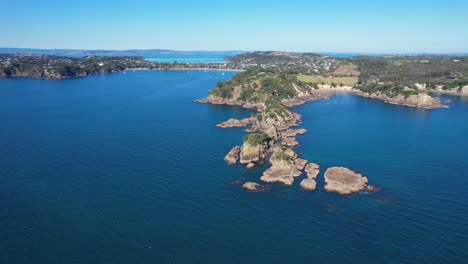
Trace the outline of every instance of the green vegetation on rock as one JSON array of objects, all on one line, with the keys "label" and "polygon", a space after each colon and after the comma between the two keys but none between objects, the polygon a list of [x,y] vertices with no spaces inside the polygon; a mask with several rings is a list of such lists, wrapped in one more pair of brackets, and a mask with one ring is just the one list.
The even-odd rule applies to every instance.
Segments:
[{"label": "green vegetation on rock", "polygon": [[394,84],[384,84],[370,83],[360,88],[361,91],[371,94],[381,93],[386,95],[390,97],[394,97],[401,94],[405,97],[409,97],[411,95],[415,95],[419,94],[419,91],[415,89],[407,88]]},{"label": "green vegetation on rock", "polygon": [[267,140],[268,138],[267,136],[261,133],[251,133],[249,134],[244,136],[244,141],[253,146],[258,146],[256,145],[261,144]]},{"label": "green vegetation on rock", "polygon": [[359,85],[365,85],[370,82],[387,83],[392,83],[403,86],[410,87],[417,83],[425,84],[429,87],[435,87],[438,85],[446,86],[446,90],[459,87],[458,81],[464,83],[468,77],[468,57],[457,58],[453,57],[436,57],[414,56],[408,56],[400,57],[396,56],[382,57],[373,57],[363,56],[352,58],[351,61],[358,66],[360,72],[359,81]]}]

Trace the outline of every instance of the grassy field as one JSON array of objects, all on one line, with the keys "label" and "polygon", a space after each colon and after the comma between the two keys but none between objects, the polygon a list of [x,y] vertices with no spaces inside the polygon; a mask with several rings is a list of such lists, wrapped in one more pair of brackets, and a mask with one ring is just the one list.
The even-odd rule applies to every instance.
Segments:
[{"label": "grassy field", "polygon": [[357,66],[352,64],[347,64],[345,65],[341,65],[332,73],[335,75],[342,76],[347,75],[351,75],[353,71],[357,70]]},{"label": "grassy field", "polygon": [[342,84],[348,86],[352,86],[356,85],[358,81],[358,77],[319,77],[315,76],[299,75],[298,78],[299,81],[309,83],[315,83],[320,84],[322,83],[330,85],[334,82],[337,86],[338,85]]}]

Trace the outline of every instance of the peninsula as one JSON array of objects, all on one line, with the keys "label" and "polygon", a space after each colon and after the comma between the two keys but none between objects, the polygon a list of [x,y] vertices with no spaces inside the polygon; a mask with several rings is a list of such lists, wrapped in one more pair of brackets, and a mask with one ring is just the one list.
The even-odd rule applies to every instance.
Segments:
[{"label": "peninsula", "polygon": [[[231,119],[218,125],[221,128],[249,126],[242,146],[236,146],[224,157],[229,164],[239,163],[250,168],[269,160],[270,166],[259,179],[265,183],[281,183],[290,187],[303,172],[308,176],[299,183],[303,189],[311,191],[316,189],[316,178],[319,173],[319,165],[300,159],[292,149],[299,144],[295,137],[305,133],[305,129],[293,129],[300,125],[301,116],[287,108],[309,101],[329,98],[333,93],[345,92],[383,101],[388,103],[427,109],[448,107],[438,99],[431,96],[432,93],[446,93],[458,95],[468,95],[468,59],[463,57],[459,58],[445,57],[357,57],[349,59],[341,59],[309,53],[301,54],[278,52],[255,52],[227,58],[230,64],[248,69],[237,74],[230,80],[218,83],[214,89],[210,91],[208,97],[197,101],[203,103],[235,105],[247,108],[254,108],[259,111],[254,117],[241,120]],[[378,188],[368,184],[368,179],[359,173],[344,167],[327,168],[324,190],[344,195],[364,191],[374,191]],[[243,187],[250,191],[263,190],[265,186],[248,181]]]},{"label": "peninsula", "polygon": [[222,63],[204,64],[178,63],[166,63],[152,62],[147,60],[143,57],[131,56],[87,56],[78,58],[74,57],[65,57],[52,55],[36,54],[0,54],[0,77],[29,77],[47,79],[63,79],[75,77],[81,77],[98,74],[102,74],[120,72],[127,70],[138,70],[142,69],[151,70],[182,70],[186,69],[193,70],[238,70],[231,65]]}]

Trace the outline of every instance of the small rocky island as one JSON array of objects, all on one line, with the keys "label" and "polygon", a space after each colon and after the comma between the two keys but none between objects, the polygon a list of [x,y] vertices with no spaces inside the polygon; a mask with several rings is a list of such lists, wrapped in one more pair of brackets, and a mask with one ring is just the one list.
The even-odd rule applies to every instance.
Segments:
[{"label": "small rocky island", "polygon": [[[228,58],[232,65],[249,65],[245,71],[238,73],[229,81],[218,83],[207,98],[195,101],[200,103],[223,104],[255,109],[259,112],[255,116],[241,120],[231,119],[216,125],[220,128],[246,127],[243,145],[232,148],[225,158],[228,164],[233,165],[239,163],[248,169],[266,162],[271,166],[258,177],[263,184],[252,182],[245,183],[243,187],[250,192],[264,190],[264,184],[278,183],[287,186],[292,186],[297,178],[302,177],[299,186],[306,191],[314,191],[317,187],[316,179],[320,173],[320,166],[298,157],[293,148],[300,144],[296,137],[308,131],[297,127],[301,125],[301,116],[287,108],[311,101],[327,99],[335,93],[351,93],[368,98],[380,100],[387,103],[427,109],[446,108],[440,100],[431,96],[430,92],[452,91],[456,87],[458,93],[463,94],[468,83],[464,76],[468,75],[468,60],[464,58],[461,64],[451,59],[434,59],[437,65],[427,65],[421,57],[377,58],[358,57],[351,59],[340,59],[314,54],[297,54],[278,52],[256,52]],[[376,191],[377,187],[368,184],[368,179],[359,173],[344,167],[327,168],[324,174],[326,191],[344,195],[355,193]],[[441,64],[452,70],[454,75],[463,77],[448,79],[435,72]],[[460,67],[464,69],[463,74],[459,74]],[[400,66],[395,67],[395,60]]]},{"label": "small rocky island", "polygon": [[377,187],[368,185],[368,179],[360,174],[347,168],[343,167],[333,167],[326,170],[325,175],[325,190],[331,192],[335,192],[342,195],[345,195],[357,192],[368,191],[375,191]]}]

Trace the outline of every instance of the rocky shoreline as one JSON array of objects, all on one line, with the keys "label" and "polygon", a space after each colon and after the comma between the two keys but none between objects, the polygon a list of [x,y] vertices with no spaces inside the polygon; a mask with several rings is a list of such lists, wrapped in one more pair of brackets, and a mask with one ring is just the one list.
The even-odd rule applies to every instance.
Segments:
[{"label": "rocky shoreline", "polygon": [[434,98],[427,94],[411,95],[407,97],[400,95],[394,97],[390,97],[386,95],[382,94],[373,94],[365,93],[360,91],[356,91],[353,93],[359,96],[382,101],[386,103],[411,107],[426,109],[432,110],[438,108],[448,108],[448,106],[441,103],[440,99]]},{"label": "rocky shoreline", "polygon": [[[449,108],[449,106],[444,104],[440,99],[431,96],[425,92],[415,95],[411,95],[406,97],[402,95],[398,95],[394,97],[391,97],[384,94],[369,94],[356,89],[328,88],[321,88],[312,91],[308,94],[288,99],[283,99],[282,104],[287,107],[292,107],[301,105],[307,102],[330,99],[333,94],[340,93],[348,93],[363,97],[382,101],[386,103],[397,105],[431,110],[439,108]],[[219,105],[225,105],[240,106],[246,108],[253,108],[261,111],[265,108],[265,104],[253,104],[245,102],[241,100],[229,99],[224,99],[210,96],[210,97],[204,99],[196,100],[193,102],[203,103],[207,103]],[[450,95],[463,96],[468,94],[448,91],[441,91],[437,90],[431,92]]]},{"label": "rocky shoreline", "polygon": [[[305,174],[299,184],[300,188],[306,191],[314,191],[317,187],[316,179],[320,173],[320,166],[298,157],[292,148],[300,146],[296,136],[306,134],[306,129],[297,128],[301,123],[301,115],[287,110],[287,108],[304,104],[305,102],[329,99],[334,93],[349,93],[368,98],[382,101],[392,104],[425,109],[447,108],[439,99],[432,97],[426,93],[414,94],[407,96],[399,95],[392,97],[382,94],[369,94],[350,87],[339,88],[321,87],[295,97],[281,100],[281,105],[285,108],[275,112],[263,103],[248,103],[240,99],[238,91],[231,99],[225,99],[212,95],[207,98],[193,101],[200,103],[207,103],[221,105],[230,105],[256,109],[259,113],[253,117],[238,120],[232,118],[215,126],[219,128],[233,128],[246,127],[245,132],[255,134],[254,138],[261,138],[259,142],[250,142],[248,137],[241,146],[236,146],[224,157],[227,163],[233,165],[239,163],[249,169],[265,162],[269,162],[270,166],[258,179],[267,184],[279,183],[288,186],[292,186],[297,178]],[[345,195],[363,192],[375,192],[378,188],[368,184],[368,179],[359,173],[344,167],[332,167],[327,169],[324,174],[325,185],[323,187],[325,191]],[[248,181],[243,187],[249,191],[257,191],[264,190],[265,185]]]},{"label": "rocky shoreline", "polygon": [[[260,117],[256,117],[245,118],[240,120],[232,118],[215,126],[219,128],[233,128],[250,126],[245,131],[255,134],[255,138],[260,138],[259,140],[251,142],[249,138],[244,139],[244,143],[240,146],[234,146],[227,154],[224,159],[230,165],[240,164],[249,169],[267,161],[271,166],[260,176],[259,180],[267,184],[279,183],[288,186],[292,186],[297,178],[305,174],[305,178],[301,180],[299,186],[306,191],[312,191],[316,190],[317,184],[316,180],[320,172],[319,165],[300,158],[292,149],[300,144],[295,137],[299,135],[304,135],[307,131],[301,128],[293,129],[301,123],[301,116],[296,113],[288,111],[282,115],[273,116],[265,112],[265,106],[261,104],[254,107],[258,109]],[[360,181],[357,181],[358,177],[351,173],[342,173],[337,176],[334,174],[336,169],[330,168],[325,174],[325,182],[327,183],[324,187],[325,191],[334,192],[343,195],[365,191],[376,190],[367,186],[367,178],[363,177]],[[198,100],[195,102],[244,106],[245,102],[232,100],[224,100],[217,98],[212,97],[202,100]],[[242,187],[248,191],[257,192],[265,190],[265,185],[253,182],[245,182]],[[328,98],[323,95],[330,96],[329,92],[317,96],[307,97],[317,101],[319,98]],[[347,169],[347,172],[352,170]]]}]

